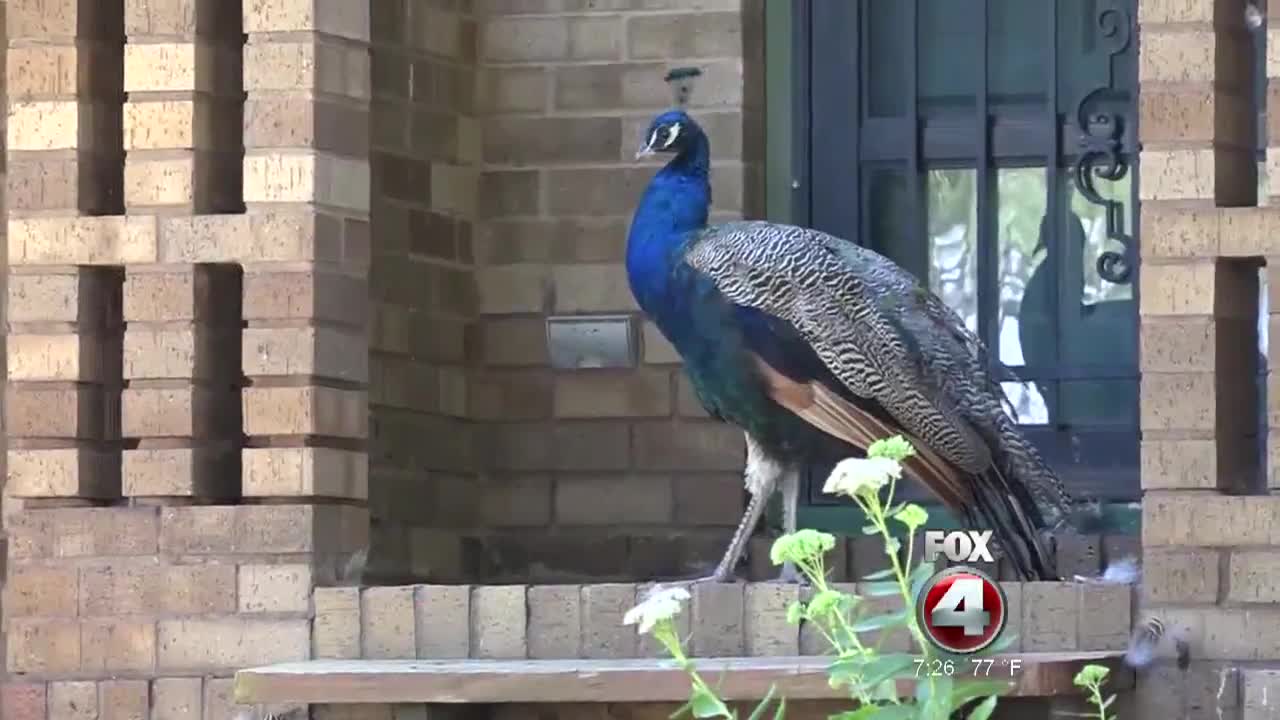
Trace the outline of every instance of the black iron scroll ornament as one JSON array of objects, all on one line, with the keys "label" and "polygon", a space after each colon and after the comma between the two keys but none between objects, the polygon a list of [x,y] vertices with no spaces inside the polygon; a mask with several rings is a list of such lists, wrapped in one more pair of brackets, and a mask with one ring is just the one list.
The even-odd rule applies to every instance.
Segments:
[{"label": "black iron scroll ornament", "polygon": [[1131,282],[1133,272],[1135,245],[1133,237],[1125,233],[1124,202],[1103,198],[1094,187],[1094,176],[1113,182],[1124,178],[1129,169],[1127,160],[1121,152],[1126,119],[1123,114],[1099,108],[1091,109],[1113,91],[1114,71],[1114,58],[1128,48],[1133,36],[1132,16],[1126,9],[1115,7],[1098,8],[1094,18],[1102,41],[1101,45],[1108,58],[1107,84],[1095,87],[1081,98],[1075,108],[1076,123],[1080,130],[1080,154],[1073,167],[1075,188],[1089,201],[1104,208],[1107,238],[1120,244],[1124,251],[1106,250],[1096,260],[1096,269],[1101,278],[1117,285]]}]

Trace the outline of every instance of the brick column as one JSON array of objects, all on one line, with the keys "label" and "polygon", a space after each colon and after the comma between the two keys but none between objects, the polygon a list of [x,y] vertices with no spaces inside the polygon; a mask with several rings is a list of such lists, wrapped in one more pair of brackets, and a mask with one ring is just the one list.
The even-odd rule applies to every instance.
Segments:
[{"label": "brick column", "polygon": [[1162,0],[1141,0],[1140,97],[1142,240],[1140,314],[1142,389],[1141,397],[1144,573],[1141,587],[1144,611],[1164,617],[1171,630],[1189,638],[1193,662],[1190,679],[1167,662],[1139,681],[1143,717],[1191,717],[1236,705],[1238,678],[1226,662],[1277,659],[1280,596],[1269,569],[1276,559],[1274,527],[1280,526],[1280,497],[1238,495],[1256,491],[1256,333],[1258,273],[1276,214],[1256,206],[1251,89],[1252,44],[1245,28],[1243,0],[1202,0],[1173,3]]},{"label": "brick column", "polygon": [[252,446],[244,451],[244,495],[257,498],[325,498],[362,503],[368,498],[367,421],[368,346],[365,325],[367,319],[370,179],[368,152],[369,100],[368,3],[333,3],[314,6],[281,2],[246,3],[244,19],[249,38],[245,51],[246,88],[244,189],[250,213],[280,212],[307,216],[316,238],[311,255],[286,264],[265,256],[246,261],[244,315],[247,322],[242,367],[251,384],[244,393],[245,430]]}]

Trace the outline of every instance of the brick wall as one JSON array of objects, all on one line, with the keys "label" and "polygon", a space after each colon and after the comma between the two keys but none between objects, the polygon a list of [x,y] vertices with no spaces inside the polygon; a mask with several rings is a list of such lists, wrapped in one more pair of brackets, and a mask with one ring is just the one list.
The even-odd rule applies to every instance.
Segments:
[{"label": "brick wall", "polygon": [[366,335],[369,255],[368,62],[369,17],[360,4],[275,0],[15,0],[4,5],[8,45],[6,398],[8,578],[5,589],[6,672],[21,677],[5,684],[0,707],[11,718],[231,718],[230,674],[247,664],[310,657],[311,588],[333,583],[338,570],[368,539],[366,451],[368,352]]},{"label": "brick wall", "polygon": [[717,558],[742,508],[742,433],[706,419],[677,367],[677,357],[653,327],[636,326],[641,362],[634,369],[554,370],[548,366],[547,316],[636,313],[622,264],[629,216],[656,165],[638,166],[632,159],[648,120],[672,102],[661,76],[670,67],[693,64],[705,70],[692,105],[713,139],[714,217],[725,220],[759,208],[758,158],[763,151],[760,114],[745,111],[760,104],[761,14],[759,3],[728,0],[690,4],[652,0],[600,3],[487,0],[480,37],[477,105],[485,118],[475,248],[479,319],[469,412],[483,427],[486,482],[479,511],[484,533],[467,541],[477,577],[508,581],[652,577],[703,570]]},{"label": "brick wall", "polygon": [[476,309],[472,249],[481,133],[475,110],[475,52],[477,25],[469,3],[387,0],[373,3],[371,166],[374,242],[370,282],[372,297],[370,363],[374,379],[371,403],[371,507],[374,527],[368,577],[390,581],[409,577],[455,579],[463,574],[461,530],[475,527],[480,495],[468,412],[469,394],[465,338]]},{"label": "brick wall", "polygon": [[[1269,631],[1277,626],[1276,527],[1280,522],[1280,498],[1268,495],[1275,486],[1276,436],[1272,431],[1267,489],[1250,486],[1246,480],[1253,474],[1251,423],[1258,401],[1253,385],[1258,266],[1274,264],[1276,207],[1259,207],[1251,170],[1254,140],[1250,106],[1252,45],[1244,27],[1244,2],[1237,0],[1186,2],[1140,1],[1142,47],[1140,56],[1142,168],[1141,393],[1144,575],[1142,605],[1189,639],[1193,662],[1187,674],[1169,666],[1157,668],[1138,686],[1143,717],[1200,717],[1216,710],[1263,718],[1268,711],[1257,704],[1274,680],[1266,672],[1239,668],[1240,661],[1277,661],[1277,639]],[[1275,147],[1267,150],[1271,202],[1278,195]],[[1280,397],[1269,383],[1272,425]],[[1269,366],[1276,367],[1276,345],[1273,341]],[[1272,3],[1270,24],[1280,17]]]}]

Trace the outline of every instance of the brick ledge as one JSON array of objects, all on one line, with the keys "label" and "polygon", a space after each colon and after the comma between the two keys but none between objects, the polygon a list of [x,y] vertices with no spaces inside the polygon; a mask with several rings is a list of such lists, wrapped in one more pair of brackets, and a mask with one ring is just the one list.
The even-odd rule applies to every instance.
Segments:
[{"label": "brick ledge", "polygon": [[[682,702],[688,698],[689,678],[672,661],[653,659],[601,660],[318,660],[244,669],[235,674],[235,702],[247,704],[278,704],[434,703],[447,704],[613,702]],[[696,659],[697,668],[729,700],[753,700],[763,697],[771,685],[790,700],[846,699],[845,690],[833,690],[826,681],[830,657],[738,657]],[[1071,680],[1081,667],[1092,662],[1111,667],[1110,692],[1132,688],[1135,675],[1119,661],[1123,653],[1111,651],[1090,652],[1016,653],[994,657],[1018,659],[1023,668],[1016,676],[1012,697],[1047,697],[1078,694]],[[900,681],[900,691],[907,697],[914,691],[914,681]],[[996,679],[998,659],[988,679]]]}]

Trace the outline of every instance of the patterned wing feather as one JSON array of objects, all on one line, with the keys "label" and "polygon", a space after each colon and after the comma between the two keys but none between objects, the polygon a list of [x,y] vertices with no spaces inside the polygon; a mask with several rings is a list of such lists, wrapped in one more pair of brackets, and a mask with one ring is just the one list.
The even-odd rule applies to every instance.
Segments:
[{"label": "patterned wing feather", "polygon": [[1026,481],[1038,502],[1064,513],[1068,495],[1005,410],[1006,399],[987,371],[984,346],[953,311],[902,268],[876,253],[818,231],[766,222],[740,222],[710,227],[687,249],[686,262],[709,277],[730,301],[774,315],[792,324],[830,370],[854,395],[876,401],[911,435],[930,445],[939,456],[964,471],[978,474],[995,465],[1015,479]]}]

